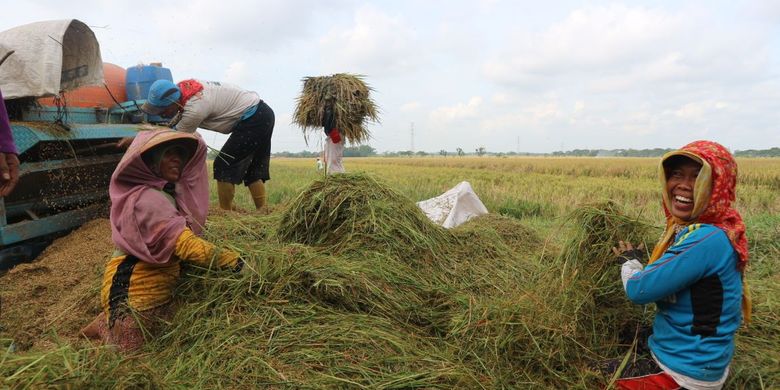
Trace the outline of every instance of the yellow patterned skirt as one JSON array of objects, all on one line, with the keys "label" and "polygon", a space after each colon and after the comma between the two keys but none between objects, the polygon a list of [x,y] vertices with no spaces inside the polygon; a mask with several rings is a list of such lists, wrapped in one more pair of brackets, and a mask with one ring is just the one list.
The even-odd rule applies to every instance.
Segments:
[{"label": "yellow patterned skirt", "polygon": [[142,261],[131,255],[120,254],[115,253],[106,266],[104,274],[101,295],[101,303],[109,322],[109,326],[113,326],[114,321],[128,314],[132,311],[137,312],[149,310],[168,304],[172,300],[173,292],[180,274],[180,260],[174,256],[167,264],[153,264]]}]

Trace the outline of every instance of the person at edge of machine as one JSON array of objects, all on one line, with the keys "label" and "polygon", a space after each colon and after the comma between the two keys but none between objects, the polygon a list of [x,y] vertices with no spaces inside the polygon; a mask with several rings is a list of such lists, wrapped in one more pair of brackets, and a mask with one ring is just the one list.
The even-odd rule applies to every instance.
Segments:
[{"label": "person at edge of machine", "polygon": [[[0,122],[0,197],[10,196],[19,180],[19,168],[20,162],[18,158],[18,152],[13,139],[13,135],[2,92],[0,90]],[[0,58],[0,65],[11,55],[15,52],[13,50],[8,52]]]}]

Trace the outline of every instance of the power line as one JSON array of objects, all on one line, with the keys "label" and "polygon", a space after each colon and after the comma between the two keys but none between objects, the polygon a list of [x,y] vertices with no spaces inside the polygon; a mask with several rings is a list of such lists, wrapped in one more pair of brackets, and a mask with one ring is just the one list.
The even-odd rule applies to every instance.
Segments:
[{"label": "power line", "polygon": [[414,122],[411,122],[410,130],[411,146],[410,150],[413,152],[415,151],[414,140]]}]

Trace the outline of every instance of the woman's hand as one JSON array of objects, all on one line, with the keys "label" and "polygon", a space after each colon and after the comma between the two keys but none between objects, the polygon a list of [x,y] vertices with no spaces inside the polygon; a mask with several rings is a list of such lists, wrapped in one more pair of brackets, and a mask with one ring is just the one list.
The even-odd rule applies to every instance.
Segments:
[{"label": "woman's hand", "polygon": [[645,253],[643,250],[643,244],[640,244],[635,247],[629,242],[620,240],[617,247],[613,247],[612,252],[616,255],[614,262],[622,265],[621,268],[621,279],[625,290],[629,278],[638,272],[643,271],[643,264],[639,261],[644,259]]},{"label": "woman's hand", "polygon": [[643,250],[644,246],[640,243],[639,245],[635,247],[629,242],[620,240],[617,247],[613,247],[612,252],[616,255],[615,261],[619,263],[634,259],[643,260],[645,256],[645,252]]},{"label": "woman's hand", "polygon": [[0,197],[8,196],[14,189],[19,179],[19,169],[20,163],[16,154],[10,153],[0,153]]},{"label": "woman's hand", "polygon": [[124,137],[117,142],[116,147],[122,149],[127,149],[130,145],[134,139],[134,137]]}]

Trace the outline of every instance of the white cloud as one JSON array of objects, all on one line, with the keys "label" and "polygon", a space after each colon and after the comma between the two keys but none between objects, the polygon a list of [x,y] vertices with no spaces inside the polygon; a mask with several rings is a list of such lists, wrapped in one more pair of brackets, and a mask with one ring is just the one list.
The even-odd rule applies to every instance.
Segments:
[{"label": "white cloud", "polygon": [[400,111],[405,113],[414,112],[419,110],[421,106],[420,102],[416,101],[411,101],[413,102],[408,102],[401,105],[400,110]]},{"label": "white cloud", "polygon": [[524,111],[530,114],[532,120],[537,122],[561,116],[562,114],[560,110],[557,102],[548,102],[544,103],[541,103],[530,106],[524,109]]},{"label": "white cloud", "polygon": [[753,1],[746,5],[747,14],[752,16],[758,20],[770,23],[776,26],[780,21],[780,2],[773,0],[761,0],[759,1]]},{"label": "white cloud", "polygon": [[445,124],[457,120],[472,118],[476,117],[483,100],[482,97],[476,96],[469,99],[468,103],[459,103],[453,106],[440,107],[434,110],[430,114],[430,118],[434,123]]},{"label": "white cloud", "polygon": [[[123,66],[159,61],[171,69],[175,80],[193,77],[225,81],[259,92],[277,114],[273,149],[297,151],[306,148],[298,128],[289,123],[304,76],[338,72],[364,73],[376,92],[374,98],[383,109],[382,122],[371,127],[376,137],[370,144],[380,150],[409,149],[409,122],[415,122],[415,147],[419,150],[454,149],[457,145],[473,151],[476,134],[489,150],[516,149],[517,137],[522,137],[521,151],[550,151],[565,147],[671,147],[683,144],[683,138],[709,136],[737,149],[777,147],[780,97],[779,2],[766,0],[743,2],[590,2],[573,5],[491,0],[434,2],[377,2],[294,0],[225,0],[217,3],[201,0],[183,2],[137,0],[133,2],[87,0],[78,2],[78,18],[94,28],[105,60]],[[39,20],[73,18],[73,2],[40,0],[33,2],[16,2],[0,20],[0,30]],[[206,131],[205,140],[220,143],[221,137]]]},{"label": "white cloud", "polygon": [[618,93],[632,90],[643,85],[652,86],[658,86],[662,83],[691,82],[691,74],[702,71],[681,62],[681,54],[674,52],[665,54],[658,58],[650,59],[646,63],[636,64],[627,68],[623,71],[590,77],[585,83],[588,90],[597,93]]},{"label": "white cloud", "polygon": [[574,111],[573,109],[574,114],[578,114],[582,113],[585,109],[585,102],[580,100],[578,101],[576,101],[574,105]]},{"label": "white cloud", "polygon": [[[483,64],[483,75],[514,98],[513,106],[523,107],[523,103],[536,105],[534,109],[516,109],[512,112],[499,109],[481,122],[484,127],[499,130],[514,127],[553,134],[573,147],[587,145],[598,147],[648,147],[677,145],[680,134],[732,138],[742,145],[754,142],[750,137],[767,138],[772,131],[771,118],[778,119],[778,114],[771,113],[767,103],[779,95],[770,89],[777,88],[778,39],[775,30],[731,11],[736,6],[705,8],[695,6],[643,7],[619,5],[590,6],[570,11],[556,22],[517,32],[497,53]],[[556,101],[568,110],[554,109],[550,101]],[[743,130],[745,135],[738,137],[732,135]]]},{"label": "white cloud", "polygon": [[566,18],[539,33],[520,31],[502,53],[483,64],[483,72],[489,79],[502,84],[516,86],[542,85],[548,88],[575,83],[583,83],[595,92],[624,92],[643,87],[660,88],[677,83],[707,84],[715,80],[740,83],[754,81],[769,65],[769,52],[767,48],[767,35],[745,27],[720,30],[714,16],[701,9],[679,9],[672,11],[612,4],[608,6],[588,7],[572,11]]},{"label": "white cloud", "polygon": [[485,70],[489,77],[499,82],[522,83],[526,77],[541,76],[551,77],[564,73],[574,72],[603,71],[616,68],[625,68],[653,57],[663,45],[681,30],[684,21],[677,16],[643,8],[629,8],[619,4],[606,7],[593,7],[575,10],[559,23],[551,25],[546,31],[539,33],[519,32],[504,55],[486,63]]},{"label": "white cloud", "polygon": [[656,133],[660,125],[658,120],[653,113],[643,110],[637,110],[635,111],[627,112],[624,117],[620,119],[617,128],[613,127],[610,131],[610,133],[617,133],[626,136],[649,136]]},{"label": "white cloud", "polygon": [[700,121],[708,118],[708,116],[715,114],[720,111],[727,109],[730,104],[720,101],[701,101],[699,102],[693,102],[685,104],[674,112],[673,115],[684,120],[695,121]]},{"label": "white cloud", "polygon": [[497,136],[504,134],[520,132],[526,135],[542,135],[548,132],[551,127],[561,125],[563,120],[566,116],[556,99],[539,102],[527,102],[518,105],[511,110],[499,112],[481,116],[479,126],[482,134],[487,136],[492,135]]},{"label": "white cloud", "polygon": [[509,104],[512,102],[512,98],[509,94],[505,93],[495,93],[491,98],[492,103],[493,103],[497,105],[504,105]]},{"label": "white cloud", "polygon": [[251,0],[233,0],[228,3],[224,1],[198,0],[188,0],[185,7],[178,3],[169,3],[155,4],[155,12],[149,14],[164,38],[185,42],[197,42],[201,45],[210,46],[217,48],[234,47],[264,52],[283,46],[296,38],[306,34],[316,15],[328,15],[328,11],[339,8],[341,1],[320,2],[315,0],[281,0],[258,2]]},{"label": "white cloud", "polygon": [[341,72],[346,71],[366,74],[374,76],[383,76],[396,75],[413,67],[414,62],[421,56],[421,50],[415,46],[416,35],[413,28],[407,25],[401,17],[389,15],[375,8],[366,6],[357,10],[354,16],[354,25],[343,29],[335,28],[320,40],[320,47],[325,66],[329,72]]},{"label": "white cloud", "polygon": [[250,83],[252,79],[252,75],[248,66],[245,61],[235,61],[229,65],[225,72],[223,80],[226,82],[231,83],[237,85],[245,85]]}]

